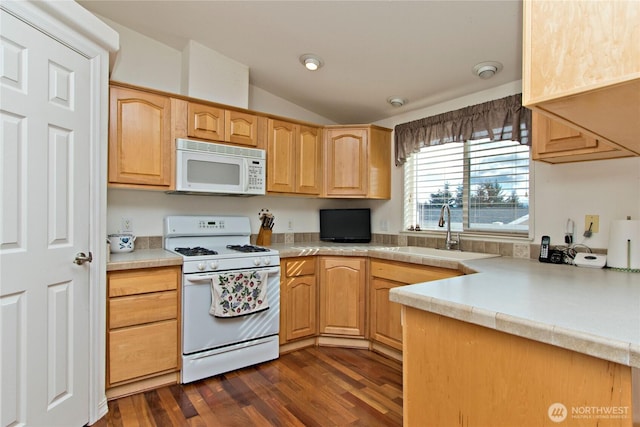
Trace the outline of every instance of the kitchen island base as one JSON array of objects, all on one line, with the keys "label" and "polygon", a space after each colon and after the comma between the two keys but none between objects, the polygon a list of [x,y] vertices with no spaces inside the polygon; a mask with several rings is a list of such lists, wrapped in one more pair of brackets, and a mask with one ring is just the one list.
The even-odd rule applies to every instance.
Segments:
[{"label": "kitchen island base", "polygon": [[632,375],[630,367],[590,356],[407,306],[403,306],[403,366],[404,426],[443,426],[447,425],[482,426],[607,426],[632,427]]}]

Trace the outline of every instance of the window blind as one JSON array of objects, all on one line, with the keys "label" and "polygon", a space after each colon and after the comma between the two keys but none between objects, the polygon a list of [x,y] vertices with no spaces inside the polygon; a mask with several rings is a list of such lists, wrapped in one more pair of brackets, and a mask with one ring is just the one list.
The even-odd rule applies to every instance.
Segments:
[{"label": "window blind", "polygon": [[451,207],[451,228],[455,231],[483,231],[495,233],[509,233],[524,234],[528,233],[529,207],[529,147],[514,141],[492,141],[488,138],[426,147],[411,156],[405,165],[405,228],[418,225],[422,230],[437,230],[441,206],[446,203]]}]

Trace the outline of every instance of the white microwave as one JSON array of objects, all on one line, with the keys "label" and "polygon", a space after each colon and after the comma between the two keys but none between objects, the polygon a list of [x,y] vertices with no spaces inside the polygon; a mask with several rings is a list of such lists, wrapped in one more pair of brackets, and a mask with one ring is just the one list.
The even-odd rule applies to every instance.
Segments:
[{"label": "white microwave", "polygon": [[176,142],[176,185],[175,192],[182,193],[200,193],[242,195],[264,195],[266,183],[266,155],[265,150],[189,140],[178,138]]}]

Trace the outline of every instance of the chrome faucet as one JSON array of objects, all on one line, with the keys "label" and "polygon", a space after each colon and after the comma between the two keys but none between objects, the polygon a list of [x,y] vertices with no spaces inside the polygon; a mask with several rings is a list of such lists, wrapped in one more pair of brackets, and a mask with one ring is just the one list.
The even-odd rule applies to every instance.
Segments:
[{"label": "chrome faucet", "polygon": [[[459,245],[459,233],[458,235],[458,239],[452,239],[451,234],[451,213],[450,208],[448,203],[445,203],[441,208],[438,224],[439,227],[444,227],[446,221],[447,226],[446,241],[446,249],[449,250],[455,245]],[[445,221],[445,212],[447,213],[447,217]]]}]

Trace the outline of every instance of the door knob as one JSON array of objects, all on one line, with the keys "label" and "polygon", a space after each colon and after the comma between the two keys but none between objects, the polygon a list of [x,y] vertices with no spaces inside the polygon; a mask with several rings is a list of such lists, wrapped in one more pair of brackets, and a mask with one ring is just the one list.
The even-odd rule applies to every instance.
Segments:
[{"label": "door knob", "polygon": [[92,254],[90,251],[88,255],[87,254],[86,256],[84,252],[81,252],[77,253],[75,258],[73,262],[77,264],[77,265],[81,265],[85,263],[86,262],[92,262]]}]

